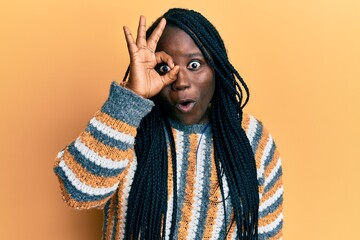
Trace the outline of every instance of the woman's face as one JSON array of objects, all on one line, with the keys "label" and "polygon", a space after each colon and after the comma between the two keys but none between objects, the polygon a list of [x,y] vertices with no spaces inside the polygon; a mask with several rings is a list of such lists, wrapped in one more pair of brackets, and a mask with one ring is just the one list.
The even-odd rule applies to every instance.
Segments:
[{"label": "woman's face", "polygon": [[[165,86],[157,96],[161,106],[171,118],[187,125],[201,123],[205,123],[209,121],[209,106],[215,90],[215,80],[213,70],[208,64],[201,51],[189,35],[179,28],[172,26],[167,26],[164,31],[158,43],[156,51],[164,51],[172,57],[174,64],[180,67],[176,81],[170,85]],[[161,74],[165,73],[170,70],[166,64],[158,64],[157,71]]]}]

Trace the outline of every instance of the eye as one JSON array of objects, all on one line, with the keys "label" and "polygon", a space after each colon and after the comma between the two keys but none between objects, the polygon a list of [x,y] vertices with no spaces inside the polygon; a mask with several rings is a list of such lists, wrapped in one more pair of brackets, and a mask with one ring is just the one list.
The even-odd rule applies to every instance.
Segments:
[{"label": "eye", "polygon": [[165,65],[160,65],[158,68],[158,72],[161,73],[166,73],[170,71],[170,67],[168,65],[164,64]]},{"label": "eye", "polygon": [[192,61],[188,64],[188,68],[191,70],[195,70],[197,69],[201,66],[200,62],[196,61]]}]

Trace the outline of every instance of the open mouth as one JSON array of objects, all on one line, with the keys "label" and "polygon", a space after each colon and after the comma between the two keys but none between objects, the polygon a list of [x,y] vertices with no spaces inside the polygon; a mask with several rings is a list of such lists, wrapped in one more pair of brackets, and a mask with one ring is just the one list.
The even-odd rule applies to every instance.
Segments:
[{"label": "open mouth", "polygon": [[195,104],[195,102],[191,100],[184,100],[186,101],[182,101],[176,105],[176,108],[181,111],[184,112],[188,112],[192,110]]}]

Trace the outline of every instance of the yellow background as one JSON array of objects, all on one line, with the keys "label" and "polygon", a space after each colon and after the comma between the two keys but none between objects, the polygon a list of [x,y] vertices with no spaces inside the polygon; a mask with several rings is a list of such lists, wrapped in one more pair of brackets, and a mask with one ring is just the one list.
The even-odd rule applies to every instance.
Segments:
[{"label": "yellow background", "polygon": [[59,150],[76,137],[96,110],[100,107],[106,98],[111,80],[121,80],[128,62],[127,52],[122,30],[122,25],[129,25],[134,33],[139,14],[144,14],[150,23],[170,7],[186,7],[198,10],[211,20],[220,32],[227,46],[231,60],[250,87],[252,95],[246,111],[261,119],[273,135],[282,154],[284,172],[285,194],[284,212],[285,218],[284,239],[360,239],[359,229],[360,178],[358,172],[360,166],[359,147],[360,129],[359,125],[360,61],[360,2],[355,0],[304,0],[300,1],[284,0],[271,1],[267,0],[216,0],[165,0],[137,1],[107,0],[103,1],[57,0],[48,1],[42,0],[0,0],[0,7],[0,170],[0,239],[62,239],[71,240],[100,239],[102,222],[101,211],[76,211],[65,206],[61,199],[57,181],[52,171],[53,160]]}]

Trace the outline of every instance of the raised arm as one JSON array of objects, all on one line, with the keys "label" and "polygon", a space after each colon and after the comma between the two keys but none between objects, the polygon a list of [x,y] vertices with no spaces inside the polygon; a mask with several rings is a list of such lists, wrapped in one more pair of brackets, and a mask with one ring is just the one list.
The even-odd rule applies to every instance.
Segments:
[{"label": "raised arm", "polygon": [[[155,95],[166,85],[175,80],[178,69],[174,65],[170,56],[163,52],[155,53],[156,45],[160,38],[166,23],[163,18],[148,40],[146,40],[145,19],[142,15],[139,22],[137,39],[135,43],[128,27],[123,27],[130,57],[130,75],[125,89],[114,81],[111,87],[109,97],[103,106],[88,123],[87,127],[74,142],[64,148],[58,155],[55,163],[54,170],[60,182],[60,186],[64,200],[67,204],[75,208],[84,209],[103,206],[125,182],[131,181],[123,178],[131,178],[131,172],[136,164],[136,158],[134,154],[134,142],[138,127],[142,118],[152,110],[153,102],[147,99]],[[172,70],[166,74],[161,76],[154,69],[156,65],[163,62],[167,63]]]}]

